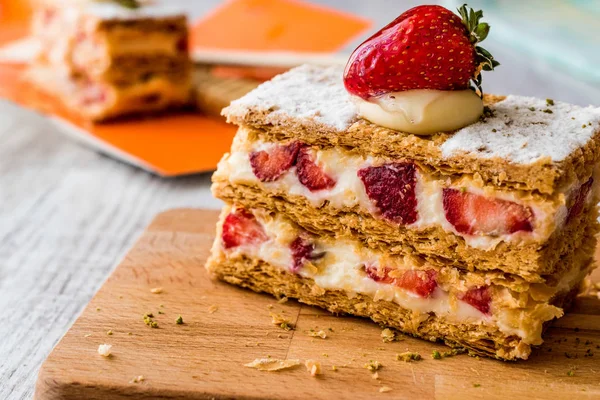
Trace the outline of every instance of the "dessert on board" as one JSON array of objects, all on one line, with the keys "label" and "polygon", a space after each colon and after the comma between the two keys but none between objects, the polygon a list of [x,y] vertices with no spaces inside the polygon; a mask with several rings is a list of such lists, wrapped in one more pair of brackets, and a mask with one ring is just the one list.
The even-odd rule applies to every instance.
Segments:
[{"label": "dessert on board", "polygon": [[582,107],[548,99],[483,94],[482,71],[491,71],[500,64],[480,44],[488,35],[489,25],[481,21],[482,13],[462,6],[456,14],[440,6],[421,6],[408,10],[358,47],[344,68],[303,65],[272,79],[227,107],[222,113],[239,128],[229,153],[223,157],[213,178],[213,194],[227,203],[222,212],[207,269],[217,278],[258,291],[291,298],[338,313],[362,316],[408,334],[504,360],[527,359],[533,347],[543,342],[543,331],[553,319],[563,316],[594,265],[593,255],[598,227],[596,207],[598,197],[596,165],[600,158],[600,108]]},{"label": "dessert on board", "polygon": [[40,43],[38,54],[31,66],[29,77],[36,85],[57,95],[63,103],[86,119],[94,121],[101,121],[134,114],[144,114],[182,107],[190,103],[192,92],[192,67],[189,55],[187,17],[180,10],[167,5],[161,5],[134,0],[114,0],[110,1],[76,0],[63,1],[53,0],[44,0],[33,15],[32,34]]}]

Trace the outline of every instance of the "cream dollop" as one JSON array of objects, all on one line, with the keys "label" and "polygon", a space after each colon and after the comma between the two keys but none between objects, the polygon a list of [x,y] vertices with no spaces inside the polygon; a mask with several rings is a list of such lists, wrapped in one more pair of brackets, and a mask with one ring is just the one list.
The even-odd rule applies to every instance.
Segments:
[{"label": "cream dollop", "polygon": [[438,132],[456,130],[476,122],[483,113],[483,101],[473,90],[446,91],[422,89],[388,93],[377,97],[372,98],[368,101],[359,98],[355,99],[360,116],[376,124],[387,128],[419,135],[430,135]]}]

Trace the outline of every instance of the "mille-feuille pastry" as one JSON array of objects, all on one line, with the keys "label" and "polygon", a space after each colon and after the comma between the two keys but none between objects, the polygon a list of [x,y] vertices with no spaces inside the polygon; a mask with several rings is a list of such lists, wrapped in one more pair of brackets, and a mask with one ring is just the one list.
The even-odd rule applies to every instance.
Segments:
[{"label": "mille-feuille pastry", "polygon": [[[225,155],[213,177],[213,194],[227,202],[217,228],[217,236],[207,268],[220,279],[258,291],[289,297],[336,312],[365,316],[383,324],[429,340],[439,340],[489,356],[508,360],[528,357],[532,346],[542,344],[542,333],[552,319],[562,316],[594,264],[592,256],[598,229],[596,206],[598,199],[595,165],[600,157],[600,109],[526,97],[482,95],[480,70],[491,70],[499,64],[476,43],[486,37],[490,27],[479,21],[482,13],[460,8],[461,18],[440,6],[420,6],[407,11],[356,49],[345,68],[302,66],[273,79],[224,109],[224,116],[240,127],[229,154]],[[474,79],[475,89],[469,89],[469,80]]]},{"label": "mille-feuille pastry", "polygon": [[39,86],[58,95],[65,104],[89,120],[100,121],[127,115],[161,111],[188,105],[192,98],[192,65],[189,57],[187,17],[179,10],[169,6],[142,3],[137,1],[74,1],[47,0],[35,11],[33,19],[33,36],[39,41],[40,49],[33,63],[29,76]]}]

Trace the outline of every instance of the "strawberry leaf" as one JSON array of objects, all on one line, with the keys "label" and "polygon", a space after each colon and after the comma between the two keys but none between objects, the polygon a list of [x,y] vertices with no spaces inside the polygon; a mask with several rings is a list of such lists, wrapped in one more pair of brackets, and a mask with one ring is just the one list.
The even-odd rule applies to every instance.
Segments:
[{"label": "strawberry leaf", "polygon": [[458,10],[464,26],[468,30],[470,41],[475,47],[476,55],[476,61],[479,67],[476,71],[472,79],[473,84],[476,86],[472,89],[479,93],[481,97],[483,96],[481,71],[491,71],[500,65],[488,51],[476,45],[486,39],[490,30],[490,25],[484,22],[479,22],[483,18],[483,14],[482,10],[476,11],[464,4]]}]

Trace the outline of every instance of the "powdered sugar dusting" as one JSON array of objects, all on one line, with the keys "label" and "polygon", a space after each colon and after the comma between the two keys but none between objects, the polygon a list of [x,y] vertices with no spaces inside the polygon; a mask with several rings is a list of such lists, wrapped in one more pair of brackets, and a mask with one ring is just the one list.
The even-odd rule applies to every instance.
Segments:
[{"label": "powdered sugar dusting", "polygon": [[588,107],[586,108],[560,102],[553,104],[547,104],[546,100],[519,96],[508,96],[505,100],[490,106],[495,115],[488,118],[483,122],[479,122],[459,130],[441,146],[442,154],[446,158],[465,153],[480,158],[503,158],[518,164],[530,164],[548,157],[555,163],[564,160],[575,150],[585,145],[600,128],[600,108]]},{"label": "powdered sugar dusting", "polygon": [[229,107],[224,110],[224,114],[233,117],[243,117],[251,109],[261,112],[271,111],[266,117],[265,123],[274,123],[283,117],[298,119],[314,119],[315,122],[326,125],[339,131],[345,131],[357,118],[356,108],[342,84],[343,69],[337,66],[323,67],[304,65],[293,69],[263,84],[247,95],[231,103]]}]

